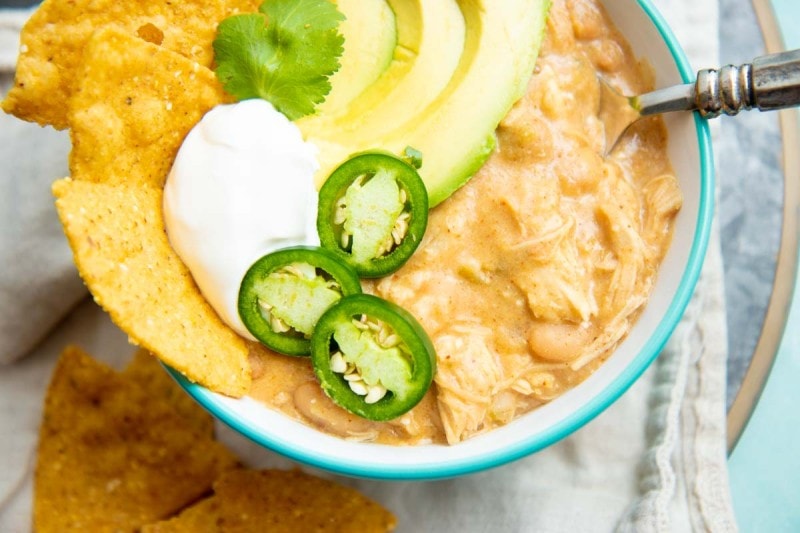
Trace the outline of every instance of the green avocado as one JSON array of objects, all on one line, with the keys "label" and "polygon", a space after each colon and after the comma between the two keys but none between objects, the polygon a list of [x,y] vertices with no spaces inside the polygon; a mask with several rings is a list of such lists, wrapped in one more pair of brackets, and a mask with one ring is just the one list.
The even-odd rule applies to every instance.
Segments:
[{"label": "green avocado", "polygon": [[[550,0],[389,0],[397,25],[397,45],[391,63],[376,81],[335,112],[322,112],[297,122],[306,139],[319,147],[320,169],[316,175],[318,187],[333,170],[353,153],[379,148],[399,155],[409,145],[423,153],[423,163],[420,174],[427,187],[431,207],[438,204],[460,187],[480,168],[495,146],[494,132],[500,121],[524,92],[533,69],[543,35]],[[347,83],[343,77],[336,83]]]},{"label": "green avocado", "polygon": [[[305,131],[320,131],[332,136],[341,146],[359,146],[368,138],[374,139],[402,127],[398,120],[413,118],[423,111],[446,88],[459,64],[465,41],[465,23],[456,0],[389,0],[388,4],[395,15],[397,23],[397,43],[391,63],[374,83],[359,94],[346,106],[334,112],[321,112],[298,124]],[[344,62],[348,53],[345,47]]]},{"label": "green avocado", "polygon": [[345,40],[345,51],[340,60],[341,67],[331,78],[332,89],[324,103],[319,106],[318,113],[322,116],[336,114],[382,75],[391,63],[398,44],[395,14],[385,0],[336,0],[338,9],[346,16],[339,29]]}]

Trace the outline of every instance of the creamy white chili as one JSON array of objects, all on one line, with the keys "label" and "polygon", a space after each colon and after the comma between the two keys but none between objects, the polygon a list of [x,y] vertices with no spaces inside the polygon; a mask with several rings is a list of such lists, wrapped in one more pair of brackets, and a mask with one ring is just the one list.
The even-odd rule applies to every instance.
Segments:
[{"label": "creamy white chili", "polygon": [[671,240],[672,222],[683,199],[666,154],[667,134],[661,118],[651,118],[634,125],[611,155],[605,156],[604,127],[598,116],[599,75],[629,94],[652,89],[654,76],[646,62],[638,60],[597,0],[554,0],[545,39],[528,91],[499,125],[497,150],[468,184],[430,212],[428,231],[418,251],[399,272],[366,285],[364,290],[401,304],[418,318],[437,348],[438,368],[434,384],[424,400],[410,412],[389,423],[368,422],[338,408],[324,396],[307,361],[276,355],[255,360],[252,396],[284,413],[344,438],[396,444],[455,443],[498,427],[549,401],[581,382],[605,361],[628,332],[646,302],[662,258]]}]

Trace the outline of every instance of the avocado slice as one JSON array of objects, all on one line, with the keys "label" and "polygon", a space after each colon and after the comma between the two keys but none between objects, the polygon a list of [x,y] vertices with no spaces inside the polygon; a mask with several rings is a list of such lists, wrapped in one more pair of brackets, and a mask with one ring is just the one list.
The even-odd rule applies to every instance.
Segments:
[{"label": "avocado slice", "polygon": [[[297,122],[306,138],[318,146],[321,167],[316,176],[318,187],[338,165],[353,153],[377,148],[400,154],[406,146],[412,146],[423,153],[423,165],[419,172],[427,187],[431,206],[438,204],[466,182],[485,161],[495,146],[494,130],[515,102],[522,96],[532,72],[542,39],[550,0],[456,0],[465,26],[465,34],[458,62],[445,84],[432,99],[427,91],[403,93],[401,99],[388,100],[376,92],[366,100],[367,95],[383,84],[399,84],[402,80],[409,87],[425,86],[424,77],[441,77],[440,51],[449,49],[453,31],[435,35],[424,30],[428,20],[414,17],[434,5],[442,8],[438,16],[455,16],[444,8],[445,0],[391,0],[398,27],[398,47],[386,72],[338,116],[317,115]],[[413,64],[427,65],[425,69],[412,69],[403,60],[409,51],[404,49],[404,37],[413,35],[421,23],[420,34],[436,40],[437,45],[421,47]],[[381,117],[380,125],[361,116]],[[436,28],[447,28],[451,26],[439,20]],[[412,76],[417,79],[408,81],[400,79]],[[422,106],[416,105],[421,98],[426,103]]]},{"label": "avocado slice", "polygon": [[314,131],[324,132],[342,146],[361,146],[366,137],[374,139],[399,127],[398,117],[415,117],[441,94],[450,81],[461,59],[465,40],[465,22],[456,0],[387,0],[397,20],[397,46],[394,51],[393,60],[377,81],[350,101],[348,105],[333,112],[322,112],[298,122],[298,126],[306,133]]},{"label": "avocado slice", "polygon": [[341,67],[331,78],[332,89],[325,101],[319,106],[318,113],[325,115],[337,113],[363,91],[377,80],[389,67],[398,44],[397,33],[397,26],[394,12],[385,0],[336,0],[337,7],[346,17],[339,29],[345,39],[344,47],[346,52],[340,57]]}]

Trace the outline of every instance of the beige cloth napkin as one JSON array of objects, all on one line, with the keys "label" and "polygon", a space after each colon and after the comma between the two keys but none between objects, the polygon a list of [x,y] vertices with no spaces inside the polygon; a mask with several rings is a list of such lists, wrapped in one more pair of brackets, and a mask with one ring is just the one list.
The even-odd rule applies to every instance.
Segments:
[{"label": "beige cloth napkin", "polygon": [[[503,467],[459,479],[431,482],[385,482],[337,478],[340,482],[354,486],[391,508],[399,517],[401,532],[434,531],[605,532],[736,531],[728,488],[725,452],[725,322],[719,237],[715,230],[699,287],[683,320],[658,361],[623,397],[588,425],[562,441],[534,455]],[[90,300],[85,300],[51,333],[50,328],[82,294],[52,207],[48,183],[65,173],[66,138],[62,135],[0,116],[2,238],[0,248],[5,269],[0,274],[3,297],[0,308],[0,354],[21,355],[44,334],[48,335],[27,357],[0,369],[0,532],[29,531],[32,496],[32,466],[44,391],[59,351],[68,343],[75,341],[119,369],[132,354],[124,336]],[[717,0],[653,0],[678,34],[695,68],[717,65]],[[252,466],[289,466],[289,461],[259,447],[226,428],[219,427],[221,438]]]},{"label": "beige cloth napkin", "polygon": [[[74,269],[70,250],[54,211],[50,186],[55,177],[68,175],[66,160],[69,149],[68,134],[25,123],[0,111],[0,235],[0,364],[13,361],[26,353],[47,334],[86,293]],[[10,82],[10,77],[0,74],[0,91],[4,82]]]},{"label": "beige cloth napkin", "polygon": [[[68,175],[66,160],[70,144],[67,134],[29,124],[0,112],[0,240],[0,321],[0,365],[11,362],[26,354],[87,294],[75,271],[69,249],[53,208],[50,186],[55,177]],[[0,99],[5,95],[12,81],[18,51],[20,30],[33,11],[32,8],[0,9]]]},{"label": "beige cloth napkin", "polygon": [[0,72],[9,71],[13,71],[16,62],[18,38],[20,30],[25,22],[32,12],[30,8],[25,9],[20,8],[18,9],[5,9],[0,12]]}]

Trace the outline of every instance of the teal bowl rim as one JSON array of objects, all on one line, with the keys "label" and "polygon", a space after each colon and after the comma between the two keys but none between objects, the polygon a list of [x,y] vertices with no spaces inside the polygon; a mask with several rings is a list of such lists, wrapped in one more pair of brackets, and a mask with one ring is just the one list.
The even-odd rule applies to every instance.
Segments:
[{"label": "teal bowl rim", "polygon": [[[385,464],[355,464],[312,454],[301,449],[275,435],[270,435],[238,418],[234,412],[220,402],[211,391],[187,380],[175,370],[168,369],[181,386],[214,416],[238,432],[257,443],[292,460],[335,473],[357,477],[400,481],[405,480],[430,480],[455,477],[478,472],[508,463],[538,451],[568,436],[597,416],[621,396],[641,375],[657,357],[679,322],[690,300],[699,277],[709,240],[713,216],[714,186],[711,140],[707,121],[695,114],[694,118],[700,153],[700,194],[696,231],[689,258],[678,288],[663,318],[640,352],[625,370],[589,402],[558,423],[541,432],[489,456],[481,458],[469,458],[415,466]],[[667,45],[684,82],[693,82],[695,74],[676,38],[661,15],[649,0],[636,0],[654,24]]]}]

